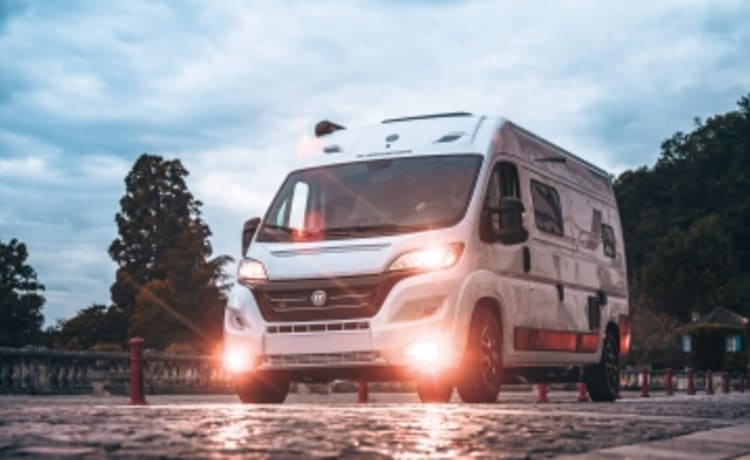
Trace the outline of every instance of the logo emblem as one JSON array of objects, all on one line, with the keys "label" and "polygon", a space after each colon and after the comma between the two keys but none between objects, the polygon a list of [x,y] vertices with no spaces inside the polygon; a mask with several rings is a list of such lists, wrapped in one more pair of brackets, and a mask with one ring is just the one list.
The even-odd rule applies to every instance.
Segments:
[{"label": "logo emblem", "polygon": [[327,293],[323,290],[316,290],[311,293],[310,298],[311,303],[315,306],[319,307],[325,305],[327,298]]},{"label": "logo emblem", "polygon": [[394,133],[386,137],[385,140],[387,143],[391,143],[396,141],[399,139],[399,135]]}]

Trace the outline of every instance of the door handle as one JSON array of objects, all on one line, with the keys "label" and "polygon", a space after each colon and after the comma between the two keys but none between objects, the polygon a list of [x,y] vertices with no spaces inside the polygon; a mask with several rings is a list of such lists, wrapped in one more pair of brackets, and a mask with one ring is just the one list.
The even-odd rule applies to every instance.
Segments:
[{"label": "door handle", "polygon": [[529,273],[531,269],[531,255],[528,246],[524,246],[523,249],[523,268],[525,273]]}]

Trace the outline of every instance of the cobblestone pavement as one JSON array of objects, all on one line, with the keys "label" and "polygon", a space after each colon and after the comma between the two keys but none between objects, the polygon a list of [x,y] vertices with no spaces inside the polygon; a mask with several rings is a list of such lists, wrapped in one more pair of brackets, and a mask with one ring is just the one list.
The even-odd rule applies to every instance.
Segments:
[{"label": "cobblestone pavement", "polygon": [[537,404],[535,394],[525,393],[502,393],[497,404],[470,405],[457,402],[437,405],[421,405],[412,394],[371,394],[371,404],[355,404],[356,394],[316,395],[290,395],[285,405],[240,405],[233,396],[151,396],[147,406],[128,406],[125,397],[50,397],[0,396],[0,457],[170,457],[266,457],[448,458],[463,457],[535,458],[575,454],[629,444],[666,439],[706,430],[750,424],[750,394],[638,398],[634,393],[613,404],[577,403],[575,393],[552,393],[548,404]]}]

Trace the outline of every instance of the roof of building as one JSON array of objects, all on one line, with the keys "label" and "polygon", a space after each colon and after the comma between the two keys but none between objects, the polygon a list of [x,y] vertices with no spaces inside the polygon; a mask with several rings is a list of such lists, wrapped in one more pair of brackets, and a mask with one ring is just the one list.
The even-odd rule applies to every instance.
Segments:
[{"label": "roof of building", "polygon": [[748,323],[748,318],[740,315],[725,308],[718,307],[700,318],[698,323],[719,325],[731,328],[743,329]]}]

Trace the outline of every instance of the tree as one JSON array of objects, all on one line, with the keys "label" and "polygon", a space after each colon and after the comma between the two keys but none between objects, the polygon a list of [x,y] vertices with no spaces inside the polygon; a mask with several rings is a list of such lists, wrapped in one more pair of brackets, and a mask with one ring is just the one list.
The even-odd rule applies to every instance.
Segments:
[{"label": "tree", "polygon": [[116,310],[100,304],[94,304],[89,307],[81,310],[71,319],[59,321],[56,327],[47,331],[47,345],[57,348],[84,350],[100,345],[112,343],[113,337],[117,337],[118,324],[122,319]]},{"label": "tree", "polygon": [[732,282],[737,270],[737,263],[734,256],[735,251],[731,240],[723,229],[718,217],[712,214],[697,221],[685,232],[673,227],[656,246],[653,254],[639,273],[639,287],[648,294],[646,302],[651,309],[667,313],[684,321],[689,321],[692,312],[707,313],[717,306],[736,307],[740,296]]},{"label": "tree", "polygon": [[694,131],[687,133],[678,132],[662,144],[660,157],[652,168],[643,167],[622,173],[615,182],[614,187],[618,200],[626,245],[632,297],[642,298],[650,308],[684,319],[689,318],[691,310],[704,311],[717,306],[727,307],[745,315],[750,314],[750,245],[746,244],[750,237],[750,116],[750,95],[740,99],[737,110],[702,120],[696,119]]},{"label": "tree", "polygon": [[37,281],[37,277],[33,268],[25,263],[28,256],[26,245],[13,238],[7,245],[0,240],[0,319],[0,346],[21,346],[34,343],[39,337],[43,320],[42,309],[45,299],[41,294],[44,289],[43,285]]},{"label": "tree", "polygon": [[225,278],[221,268],[231,259],[227,256],[220,256],[210,259],[212,249],[208,239],[212,233],[201,217],[201,202],[194,199],[185,182],[188,173],[179,160],[165,160],[159,156],[143,154],[138,159],[125,180],[126,192],[120,202],[121,210],[115,217],[119,234],[109,248],[110,255],[118,265],[116,280],[111,289],[114,309],[128,318],[129,333],[143,336],[151,347],[163,347],[172,342],[198,339],[206,348],[219,339],[223,315]]}]

